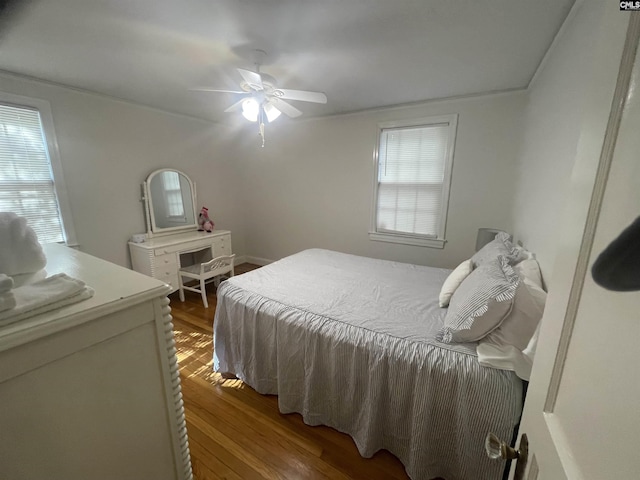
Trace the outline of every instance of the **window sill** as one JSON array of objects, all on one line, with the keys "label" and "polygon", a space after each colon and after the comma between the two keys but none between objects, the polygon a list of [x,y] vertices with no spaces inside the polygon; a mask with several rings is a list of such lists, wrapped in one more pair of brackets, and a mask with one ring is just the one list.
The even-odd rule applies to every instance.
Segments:
[{"label": "window sill", "polygon": [[429,238],[413,236],[394,234],[373,232],[369,232],[369,240],[378,241],[403,244],[410,245],[443,249],[446,242],[446,240],[442,239]]}]

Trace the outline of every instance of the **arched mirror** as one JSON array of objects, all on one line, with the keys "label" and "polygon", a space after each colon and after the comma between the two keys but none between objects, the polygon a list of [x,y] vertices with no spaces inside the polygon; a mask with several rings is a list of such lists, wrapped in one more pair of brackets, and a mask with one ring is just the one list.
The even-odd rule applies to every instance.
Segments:
[{"label": "arched mirror", "polygon": [[197,229],[197,219],[195,211],[195,204],[196,198],[195,185],[186,174],[176,170],[168,169],[161,169],[151,173],[143,185],[143,191],[145,203],[149,237],[154,234],[171,233],[175,231]]}]

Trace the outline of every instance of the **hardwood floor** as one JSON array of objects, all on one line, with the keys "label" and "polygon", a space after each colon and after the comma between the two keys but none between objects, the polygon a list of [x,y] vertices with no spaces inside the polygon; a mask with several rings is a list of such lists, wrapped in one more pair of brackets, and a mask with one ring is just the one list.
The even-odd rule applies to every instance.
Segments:
[{"label": "hardwood floor", "polygon": [[[218,374],[212,372],[212,323],[216,305],[215,289],[212,285],[208,291],[209,309],[204,309],[199,294],[185,292],[186,301],[181,303],[176,292],[170,296],[177,345],[193,470],[195,480],[232,479],[408,479],[404,468],[397,458],[385,451],[378,452],[372,459],[361,458],[350,436],[324,426],[313,427],[305,425],[298,414],[279,414],[276,396],[262,396],[239,380],[225,380]],[[258,267],[248,264],[236,266],[236,275]]]}]

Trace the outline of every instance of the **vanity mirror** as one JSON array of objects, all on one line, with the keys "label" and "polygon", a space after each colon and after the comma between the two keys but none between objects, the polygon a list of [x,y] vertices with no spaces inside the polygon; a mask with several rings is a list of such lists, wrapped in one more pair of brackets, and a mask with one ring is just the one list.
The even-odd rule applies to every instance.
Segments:
[{"label": "vanity mirror", "polygon": [[156,235],[197,229],[197,217],[195,211],[196,194],[195,185],[186,174],[176,170],[168,169],[161,169],[151,173],[142,186],[147,226],[147,236],[150,238]]}]

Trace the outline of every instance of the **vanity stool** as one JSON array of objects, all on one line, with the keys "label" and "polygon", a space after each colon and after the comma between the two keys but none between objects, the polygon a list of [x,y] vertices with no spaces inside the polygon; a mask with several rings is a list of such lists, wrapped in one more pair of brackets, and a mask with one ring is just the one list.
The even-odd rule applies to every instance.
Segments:
[{"label": "vanity stool", "polygon": [[[208,308],[208,303],[205,286],[207,280],[215,279],[216,287],[219,283],[219,276],[228,273],[230,277],[234,276],[234,264],[235,254],[231,255],[219,256],[207,262],[183,267],[178,270],[179,297],[182,302],[185,302],[184,290],[188,290],[201,294],[203,302],[205,308]],[[198,286],[184,286],[183,277],[200,281]]]}]

